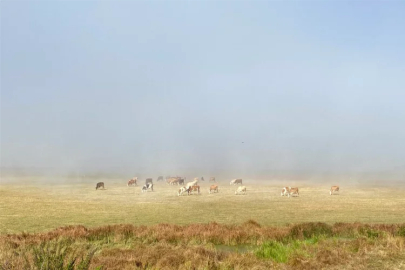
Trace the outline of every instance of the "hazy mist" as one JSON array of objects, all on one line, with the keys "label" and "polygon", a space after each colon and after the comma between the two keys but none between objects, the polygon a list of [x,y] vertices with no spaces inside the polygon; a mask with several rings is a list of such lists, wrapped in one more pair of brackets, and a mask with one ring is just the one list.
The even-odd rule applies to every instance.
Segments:
[{"label": "hazy mist", "polygon": [[391,175],[400,180],[405,180],[405,3],[398,1],[290,1],[234,1],[136,1],[132,2],[102,1],[1,1],[1,171],[19,168],[68,172],[117,172],[130,175],[140,173],[157,175],[182,174],[206,175],[224,173],[231,176],[271,176],[281,172],[294,172],[306,174],[346,174]]}]

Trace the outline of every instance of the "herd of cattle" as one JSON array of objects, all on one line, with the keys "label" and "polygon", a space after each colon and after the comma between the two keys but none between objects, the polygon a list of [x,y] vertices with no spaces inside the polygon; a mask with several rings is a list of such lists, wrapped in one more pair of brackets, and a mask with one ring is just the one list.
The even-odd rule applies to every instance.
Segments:
[{"label": "herd of cattle", "polygon": [[[190,195],[195,193],[200,194],[200,187],[198,184],[199,181],[205,181],[202,176],[200,180],[197,176],[192,182],[188,182],[184,185],[186,177],[166,177],[166,183],[169,185],[183,185],[179,189],[177,193],[178,197],[184,194]],[[299,191],[298,187],[284,187],[281,192],[281,196],[295,197],[299,196]],[[246,186],[242,186],[242,179],[234,179],[230,181],[230,185],[240,184],[240,185],[235,192],[235,195],[242,194],[246,194]],[[153,178],[146,178],[145,185],[142,186],[141,191],[143,193],[149,191],[153,191]],[[215,193],[219,193],[218,184],[214,184],[209,187],[208,194]],[[138,186],[138,177],[134,177],[128,181],[127,186]],[[330,190],[330,195],[337,194],[339,191],[339,186],[332,186]],[[96,184],[96,190],[100,188],[104,188],[104,182],[100,182]],[[159,176],[156,181],[164,181],[163,176]],[[215,177],[210,177],[209,182],[216,182]]]}]

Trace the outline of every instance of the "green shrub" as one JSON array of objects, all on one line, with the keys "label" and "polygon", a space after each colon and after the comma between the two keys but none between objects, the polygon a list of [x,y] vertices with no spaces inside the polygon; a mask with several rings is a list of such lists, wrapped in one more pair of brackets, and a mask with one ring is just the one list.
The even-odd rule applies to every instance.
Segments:
[{"label": "green shrub", "polygon": [[258,258],[271,259],[277,262],[281,262],[284,263],[288,261],[289,256],[291,252],[291,247],[288,246],[276,241],[272,241],[262,244],[255,252],[255,254]]},{"label": "green shrub", "polygon": [[397,235],[400,236],[405,237],[405,225],[402,225],[402,226],[398,228]]}]

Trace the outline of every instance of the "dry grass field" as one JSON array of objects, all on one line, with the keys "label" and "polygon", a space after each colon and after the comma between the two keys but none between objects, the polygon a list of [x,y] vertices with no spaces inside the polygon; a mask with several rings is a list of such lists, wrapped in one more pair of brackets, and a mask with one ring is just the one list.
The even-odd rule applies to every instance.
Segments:
[{"label": "dry grass field", "polygon": [[[209,269],[405,269],[405,190],[401,188],[361,187],[340,184],[341,190],[339,195],[329,196],[329,185],[304,182],[291,184],[300,187],[300,196],[292,198],[280,197],[282,184],[272,181],[264,182],[244,180],[244,184],[247,188],[247,195],[234,195],[237,186],[230,186],[228,179],[218,181],[219,193],[208,194],[209,181],[200,182],[202,190],[201,195],[177,196],[178,186],[170,186],[163,182],[155,183],[154,192],[141,193],[141,186],[126,187],[126,179],[103,178],[82,180],[73,178],[57,179],[52,185],[50,180],[20,177],[0,182],[0,269]],[[100,181],[105,182],[105,190],[95,190],[95,184]]]},{"label": "dry grass field", "polygon": [[[97,226],[113,224],[151,225],[161,223],[184,224],[217,222],[223,224],[240,224],[251,218],[263,225],[281,226],[290,223],[313,222],[323,222],[331,224],[337,222],[388,223],[405,223],[405,189],[382,188],[347,186],[341,185],[340,195],[329,196],[329,184],[300,183],[296,185],[300,188],[300,196],[293,198],[281,197],[280,193],[283,183],[267,183],[244,180],[247,190],[247,195],[235,195],[236,186],[230,186],[228,179],[218,181],[219,193],[208,194],[209,181],[200,182],[202,191],[201,195],[177,196],[178,186],[170,186],[162,182],[155,183],[154,192],[141,193],[141,187],[126,187],[126,179],[93,179],[82,181],[74,179],[54,179],[59,184],[51,184],[30,178],[9,179],[0,185],[0,233],[39,232],[50,230],[60,226],[72,225]],[[95,184],[99,181],[105,182],[105,190],[95,190]]]}]

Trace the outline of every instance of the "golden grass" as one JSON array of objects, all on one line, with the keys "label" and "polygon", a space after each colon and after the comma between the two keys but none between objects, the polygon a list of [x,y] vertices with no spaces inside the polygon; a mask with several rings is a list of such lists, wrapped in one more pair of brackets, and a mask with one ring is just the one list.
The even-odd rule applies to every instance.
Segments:
[{"label": "golden grass", "polygon": [[[151,225],[161,223],[185,224],[214,222],[226,224],[240,224],[249,219],[253,219],[263,225],[274,225],[281,226],[287,223],[316,222],[334,223],[340,222],[387,223],[400,223],[405,222],[403,211],[405,207],[405,191],[388,188],[361,188],[341,186],[340,195],[329,196],[330,185],[314,185],[303,183],[295,183],[300,189],[300,198],[280,197],[281,184],[244,182],[247,187],[247,195],[234,195],[237,186],[229,186],[229,181],[219,181],[219,193],[208,194],[209,181],[201,182],[202,194],[177,197],[178,186],[170,186],[162,182],[155,183],[155,191],[142,194],[139,187],[127,187],[125,179],[96,179],[84,182],[67,179],[61,184],[47,184],[27,178],[16,178],[3,181],[0,190],[0,233],[35,232],[47,231],[60,226],[75,225],[95,226],[126,223],[137,225]],[[105,190],[95,190],[95,184],[100,181],[105,182]],[[59,178],[53,181],[61,183]]]},{"label": "golden grass", "polygon": [[[34,263],[37,250],[41,250],[41,259],[54,258],[56,247],[69,250],[63,258],[65,262],[77,256],[76,267],[82,262],[85,255],[92,251],[96,251],[89,261],[91,269],[154,269],[403,269],[405,256],[405,224],[364,224],[356,223],[348,224],[338,223],[334,225],[323,223],[303,223],[294,225],[274,227],[263,226],[251,220],[240,225],[223,225],[216,223],[183,225],[163,224],[151,226],[116,225],[92,228],[81,226],[73,226],[61,227],[48,232],[31,234],[25,233],[4,235],[0,235],[0,269],[38,269],[42,267]],[[232,247],[242,246],[246,249],[223,249],[227,246]],[[49,247],[52,253],[42,247]]]},{"label": "golden grass", "polygon": [[[325,222],[331,224],[337,222],[398,223],[405,222],[405,191],[388,188],[361,188],[341,186],[340,195],[329,196],[330,185],[313,185],[302,183],[297,184],[300,188],[300,197],[296,198],[281,197],[280,192],[282,185],[244,182],[247,187],[247,195],[234,195],[237,186],[230,186],[228,181],[219,182],[219,193],[208,194],[209,182],[201,182],[202,195],[176,196],[178,186],[170,186],[162,182],[155,183],[155,191],[142,194],[139,187],[127,187],[125,179],[98,179],[82,182],[67,179],[61,184],[47,184],[27,178],[11,179],[6,183],[2,182],[0,189],[0,233],[35,232],[46,231],[60,226],[75,225],[95,226],[126,223],[137,225],[151,225],[161,223],[185,224],[215,222],[226,224],[240,224],[249,219],[257,220],[260,224],[281,226],[287,223],[314,222]],[[95,190],[95,184],[100,181],[105,182],[105,190]],[[54,179],[56,183],[61,179]]]}]

